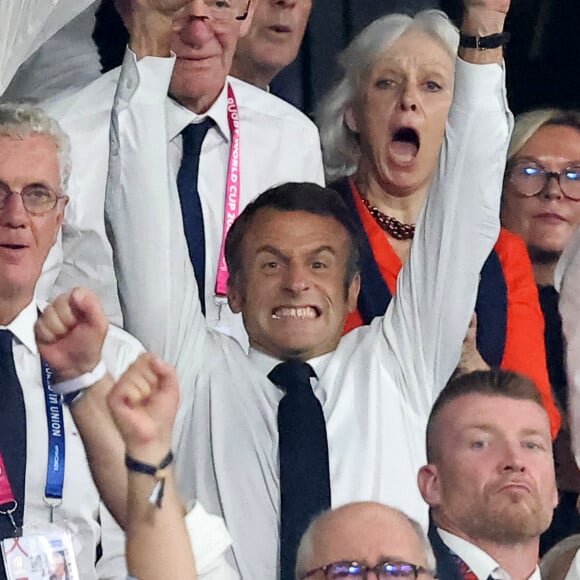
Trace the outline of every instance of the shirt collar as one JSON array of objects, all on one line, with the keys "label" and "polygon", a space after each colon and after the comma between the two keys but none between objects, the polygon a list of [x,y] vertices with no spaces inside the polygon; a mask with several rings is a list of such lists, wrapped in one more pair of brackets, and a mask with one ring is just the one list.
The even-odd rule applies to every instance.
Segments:
[{"label": "shirt collar", "polygon": [[[490,576],[496,580],[511,580],[510,576],[492,557],[477,546],[466,540],[439,528],[437,530],[442,540],[456,555],[460,557],[480,580],[487,580]],[[537,565],[534,571],[528,580],[541,580],[540,570]]]},{"label": "shirt collar", "polygon": [[[252,362],[260,372],[267,376],[278,363],[282,362],[282,360],[267,354],[253,347],[250,347],[249,352],[249,357]],[[332,353],[327,353],[313,358],[305,362],[312,366],[316,374],[317,378],[321,377],[325,370],[331,357]]]},{"label": "shirt collar", "polygon": [[223,88],[217,98],[206,113],[199,115],[186,108],[174,99],[168,99],[166,107],[167,113],[168,136],[170,141],[176,138],[187,125],[193,123],[199,123],[208,117],[212,119],[216,124],[224,140],[229,143],[231,136],[228,122],[227,109],[227,89],[230,78],[227,78]]},{"label": "shirt collar", "polygon": [[38,350],[34,332],[34,325],[38,316],[36,301],[32,300],[24,309],[22,309],[15,319],[6,326],[0,326],[0,329],[7,329],[11,331],[18,342],[22,344],[34,355],[38,354]]}]

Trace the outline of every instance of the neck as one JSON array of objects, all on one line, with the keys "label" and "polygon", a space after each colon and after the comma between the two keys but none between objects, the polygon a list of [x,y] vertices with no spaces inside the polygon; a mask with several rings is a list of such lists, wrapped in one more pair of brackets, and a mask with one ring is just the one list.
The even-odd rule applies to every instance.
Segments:
[{"label": "neck", "polygon": [[0,297],[0,325],[6,326],[12,322],[18,315],[33,299],[33,294],[29,294],[25,295],[7,296],[4,295]]},{"label": "neck", "polygon": [[380,183],[373,175],[360,170],[355,176],[355,181],[360,192],[369,202],[373,206],[383,213],[398,220],[403,223],[408,224],[412,224],[416,223],[424,202],[427,190],[427,187],[412,191],[408,190],[396,190],[385,184]]},{"label": "neck", "polygon": [[276,75],[278,71],[266,70],[252,65],[249,59],[241,59],[234,56],[230,73],[230,75],[264,90],[267,90],[271,82]]},{"label": "neck", "polygon": [[556,264],[547,264],[533,263],[532,266],[533,266],[534,276],[537,285],[542,286],[554,286],[554,276]]},{"label": "neck", "polygon": [[214,104],[223,90],[223,86],[217,94],[210,96],[203,96],[195,99],[191,99],[183,96],[171,95],[174,100],[197,115],[205,114]]}]

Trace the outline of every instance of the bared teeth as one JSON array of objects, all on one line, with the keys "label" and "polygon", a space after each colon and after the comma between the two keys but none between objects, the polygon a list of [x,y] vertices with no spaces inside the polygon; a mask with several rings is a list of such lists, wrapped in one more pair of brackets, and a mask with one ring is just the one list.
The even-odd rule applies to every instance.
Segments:
[{"label": "bared teeth", "polygon": [[312,307],[308,306],[309,307],[284,307],[278,308],[272,313],[272,318],[277,319],[311,319],[315,318],[317,314],[316,310]]}]

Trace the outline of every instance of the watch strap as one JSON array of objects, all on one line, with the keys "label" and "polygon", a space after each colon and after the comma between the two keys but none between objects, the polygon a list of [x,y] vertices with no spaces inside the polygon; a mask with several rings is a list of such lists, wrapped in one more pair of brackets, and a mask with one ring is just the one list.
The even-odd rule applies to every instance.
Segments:
[{"label": "watch strap", "polygon": [[505,46],[509,39],[509,33],[505,32],[497,33],[486,36],[472,36],[461,33],[460,36],[459,46],[463,48],[467,48],[479,50],[486,50],[493,49]]}]

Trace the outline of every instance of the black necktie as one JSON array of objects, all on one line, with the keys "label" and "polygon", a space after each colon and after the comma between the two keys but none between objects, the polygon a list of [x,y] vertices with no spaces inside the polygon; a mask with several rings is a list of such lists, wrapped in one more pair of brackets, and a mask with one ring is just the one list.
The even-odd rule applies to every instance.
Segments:
[{"label": "black necktie", "polygon": [[197,282],[202,310],[205,314],[205,249],[204,226],[202,208],[198,188],[198,178],[200,155],[203,141],[208,131],[214,123],[209,117],[200,123],[187,125],[182,131],[183,147],[183,156],[177,178],[177,182],[181,206],[184,230],[188,245],[190,259],[193,266]]},{"label": "black necktie", "polygon": [[277,365],[267,377],[287,392],[280,402],[278,413],[281,503],[281,529],[280,533],[281,557],[281,580],[293,580],[297,549],[300,539],[313,517],[330,506],[330,484],[327,433],[325,421],[321,406],[311,387],[310,377],[316,375],[308,363],[292,360]]},{"label": "black necktie", "polygon": [[[21,527],[23,517],[25,492],[26,458],[26,413],[22,389],[15,370],[12,343],[12,333],[8,330],[0,330],[0,394],[2,401],[0,408],[0,447],[13,493],[18,505],[17,509],[13,515],[15,522]],[[9,518],[4,515],[0,515],[0,538],[9,537],[15,533]]]}]

